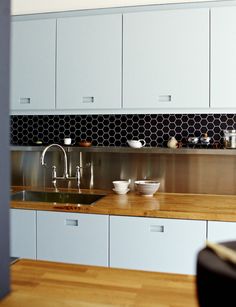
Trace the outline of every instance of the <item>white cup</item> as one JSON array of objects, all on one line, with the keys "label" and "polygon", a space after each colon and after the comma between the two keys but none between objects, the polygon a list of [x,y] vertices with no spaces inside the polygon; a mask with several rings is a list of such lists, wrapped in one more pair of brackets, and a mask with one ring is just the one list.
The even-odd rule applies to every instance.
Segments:
[{"label": "white cup", "polygon": [[139,140],[128,140],[127,142],[130,147],[135,148],[140,148],[145,146],[146,144],[145,140],[141,139]]},{"label": "white cup", "polygon": [[72,139],[70,138],[64,138],[64,145],[71,145]]},{"label": "white cup", "polygon": [[116,180],[118,181],[113,181],[113,183],[115,190],[119,191],[120,190],[127,190],[129,185],[130,181],[124,180]]}]

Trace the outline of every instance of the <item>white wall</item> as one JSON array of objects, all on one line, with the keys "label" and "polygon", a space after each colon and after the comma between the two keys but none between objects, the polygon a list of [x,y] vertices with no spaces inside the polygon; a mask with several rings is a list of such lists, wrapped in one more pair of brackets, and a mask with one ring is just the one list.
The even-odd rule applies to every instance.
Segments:
[{"label": "white wall", "polygon": [[[140,5],[157,4],[177,3],[190,2],[203,2],[207,0],[39,0],[12,0],[12,15],[26,14],[48,12],[59,11],[78,10],[83,9],[102,8],[111,7],[132,6]],[[208,0],[209,2],[214,0]]]}]

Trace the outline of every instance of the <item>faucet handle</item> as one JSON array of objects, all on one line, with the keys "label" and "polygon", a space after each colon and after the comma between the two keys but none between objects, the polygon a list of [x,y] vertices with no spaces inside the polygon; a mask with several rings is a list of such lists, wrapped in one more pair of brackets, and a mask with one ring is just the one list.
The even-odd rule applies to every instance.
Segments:
[{"label": "faucet handle", "polygon": [[57,178],[56,170],[56,166],[52,166],[52,183],[55,189],[57,189],[57,185],[56,176]]},{"label": "faucet handle", "polygon": [[56,170],[56,166],[54,164],[52,167],[52,180],[54,180],[57,176]]},{"label": "faucet handle", "polygon": [[76,166],[76,173],[75,177],[76,175],[77,185],[79,189],[80,187],[80,166]]},{"label": "faucet handle", "polygon": [[80,166],[76,166],[76,178],[80,178],[80,169],[81,167]]}]

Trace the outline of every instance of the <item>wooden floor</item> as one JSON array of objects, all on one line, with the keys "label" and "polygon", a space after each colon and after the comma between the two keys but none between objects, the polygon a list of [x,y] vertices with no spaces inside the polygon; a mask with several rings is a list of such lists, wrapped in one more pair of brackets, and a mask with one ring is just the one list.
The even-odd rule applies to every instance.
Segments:
[{"label": "wooden floor", "polygon": [[195,279],[193,276],[157,273],[105,268],[98,267],[63,264],[49,262],[26,260],[20,260],[11,266],[12,276],[12,293],[0,302],[1,307],[51,307],[104,306],[145,306],[176,307],[191,307],[198,306],[195,294]]}]

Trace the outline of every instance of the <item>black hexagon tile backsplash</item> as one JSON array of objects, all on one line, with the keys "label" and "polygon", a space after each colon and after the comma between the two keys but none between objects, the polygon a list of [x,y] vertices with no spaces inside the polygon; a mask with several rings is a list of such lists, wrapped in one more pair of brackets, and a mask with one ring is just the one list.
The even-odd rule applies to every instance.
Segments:
[{"label": "black hexagon tile backsplash", "polygon": [[43,145],[54,143],[63,143],[64,137],[71,137],[73,142],[77,142],[85,139],[91,141],[94,146],[127,146],[127,140],[132,139],[145,139],[147,146],[155,147],[158,146],[166,146],[168,139],[173,136],[186,145],[188,136],[200,136],[206,133],[212,138],[212,143],[219,143],[222,147],[223,141],[223,130],[227,129],[231,130],[236,128],[236,114],[164,114],[160,115],[152,114],[137,114],[133,115],[67,115],[11,116],[11,145],[33,145],[38,141],[42,141]]}]

